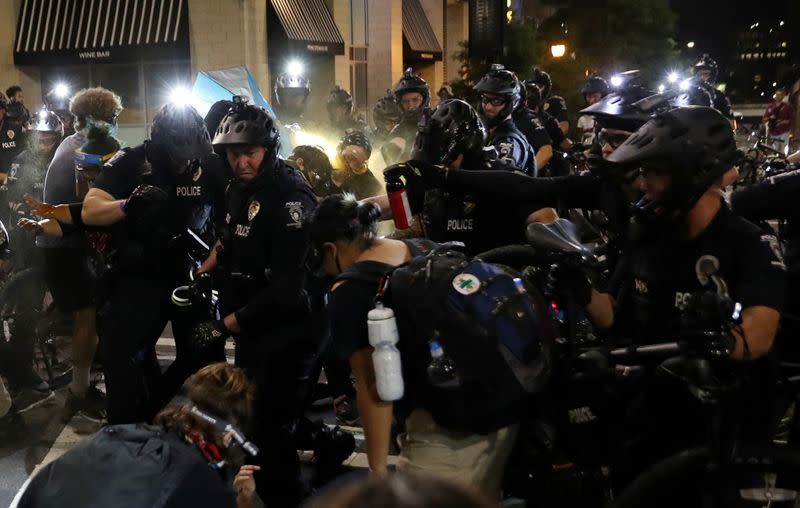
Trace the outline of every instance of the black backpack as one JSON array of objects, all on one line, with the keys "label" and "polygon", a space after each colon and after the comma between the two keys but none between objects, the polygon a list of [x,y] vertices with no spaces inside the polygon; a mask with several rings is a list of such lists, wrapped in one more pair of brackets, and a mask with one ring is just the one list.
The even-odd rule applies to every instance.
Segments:
[{"label": "black backpack", "polygon": [[[537,295],[521,290],[512,276],[498,266],[470,258],[458,249],[464,245],[454,243],[442,244],[417,239],[406,241],[414,258],[398,267],[370,261],[354,264],[337,278],[375,284],[378,299],[395,312],[400,338],[399,345],[406,391],[405,400],[411,408],[422,407],[431,413],[437,423],[448,428],[485,434],[516,422],[524,404],[545,385],[551,370],[552,334],[542,299]],[[461,381],[458,388],[444,388],[434,385],[427,376],[427,368],[431,361],[430,342],[435,337],[453,361]]]}]

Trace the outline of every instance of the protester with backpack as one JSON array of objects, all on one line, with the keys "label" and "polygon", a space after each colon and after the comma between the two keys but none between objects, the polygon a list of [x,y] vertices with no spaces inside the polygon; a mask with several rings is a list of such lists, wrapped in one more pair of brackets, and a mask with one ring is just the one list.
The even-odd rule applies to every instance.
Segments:
[{"label": "protester with backpack", "polygon": [[[406,417],[406,433],[401,436],[401,469],[431,474],[479,487],[483,492],[496,497],[505,465],[517,434],[518,411],[544,383],[549,372],[549,340],[545,318],[531,295],[519,289],[512,277],[493,265],[471,260],[449,244],[441,245],[425,240],[395,240],[376,237],[380,208],[373,204],[358,204],[352,197],[336,195],[323,199],[309,220],[308,229],[322,268],[328,276],[336,277],[328,300],[334,346],[340,356],[349,360],[356,382],[358,408],[363,422],[369,467],[378,475],[386,472],[393,410]],[[403,379],[397,387],[398,372],[384,372],[387,357],[373,351],[376,329],[394,335]],[[376,313],[389,318],[386,323],[376,321]],[[395,394],[387,398],[387,388]]]}]

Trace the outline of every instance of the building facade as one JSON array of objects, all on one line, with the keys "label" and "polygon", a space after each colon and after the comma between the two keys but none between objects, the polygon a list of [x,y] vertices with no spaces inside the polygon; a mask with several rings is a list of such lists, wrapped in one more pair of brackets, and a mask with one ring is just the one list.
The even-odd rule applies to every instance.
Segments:
[{"label": "building facade", "polygon": [[434,95],[442,84],[458,77],[453,56],[468,37],[468,2],[461,0],[8,0],[11,6],[0,20],[0,89],[17,83],[23,87],[29,109],[37,108],[57,83],[66,83],[72,91],[89,86],[104,86],[119,93],[126,108],[120,118],[120,136],[131,145],[145,138],[154,113],[177,87],[191,87],[198,72],[246,66],[266,100],[273,101],[273,80],[292,61],[300,62],[311,82],[308,115],[321,119],[325,112],[325,99],[335,84],[353,93],[356,108],[366,116],[372,105],[393,86],[408,66],[428,80]]}]

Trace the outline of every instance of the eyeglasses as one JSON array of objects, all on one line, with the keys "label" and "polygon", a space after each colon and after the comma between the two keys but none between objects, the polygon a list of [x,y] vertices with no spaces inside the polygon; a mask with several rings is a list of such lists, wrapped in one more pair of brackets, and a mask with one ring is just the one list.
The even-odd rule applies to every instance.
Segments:
[{"label": "eyeglasses", "polygon": [[616,149],[620,146],[630,137],[630,133],[621,133],[610,132],[602,128],[598,134],[598,141],[601,146],[608,144],[614,149]]},{"label": "eyeglasses", "polygon": [[502,106],[506,104],[506,100],[502,98],[498,97],[491,97],[484,95],[481,98],[481,104],[490,104],[496,107]]}]

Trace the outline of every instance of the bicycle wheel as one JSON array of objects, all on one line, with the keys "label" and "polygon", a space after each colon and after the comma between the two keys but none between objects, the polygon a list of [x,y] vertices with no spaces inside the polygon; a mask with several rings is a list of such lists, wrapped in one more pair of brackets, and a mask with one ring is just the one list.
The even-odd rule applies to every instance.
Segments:
[{"label": "bicycle wheel", "polygon": [[652,466],[637,477],[622,491],[613,504],[614,508],[663,507],[711,507],[800,506],[800,452],[786,446],[767,444],[740,444],[725,461],[718,461],[707,446],[682,451]]}]

